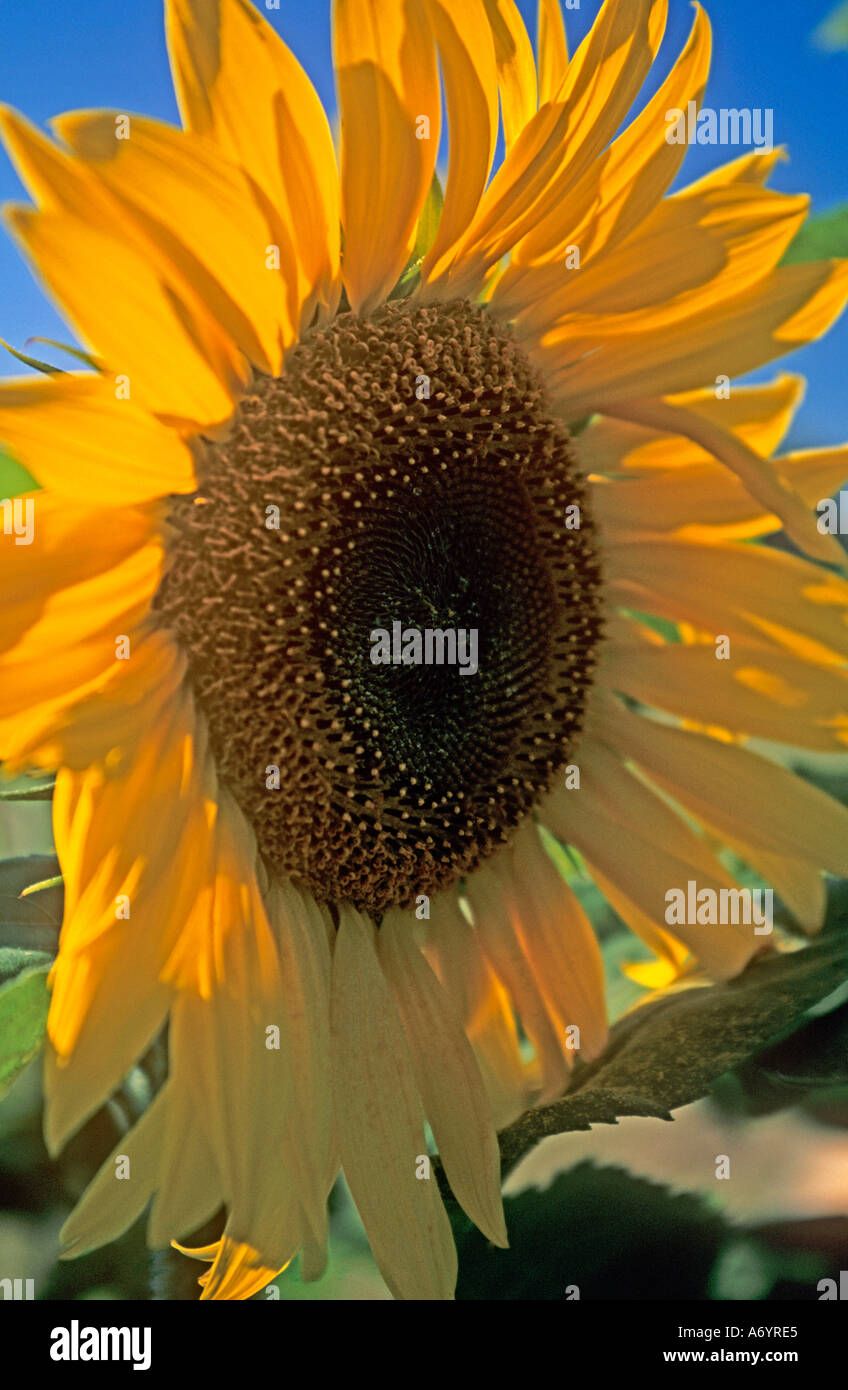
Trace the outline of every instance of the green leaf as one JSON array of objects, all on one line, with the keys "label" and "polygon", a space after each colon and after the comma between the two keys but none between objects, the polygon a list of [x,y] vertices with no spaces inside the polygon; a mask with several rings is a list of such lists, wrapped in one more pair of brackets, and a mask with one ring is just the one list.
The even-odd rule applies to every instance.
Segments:
[{"label": "green leaf", "polygon": [[52,375],[64,374],[64,370],[23,353],[13,347],[4,340],[0,339],[0,344],[14,357],[20,362],[45,374]]},{"label": "green leaf", "polygon": [[40,1048],[45,1034],[49,1002],[47,984],[48,964],[38,964],[25,969],[0,987],[0,1097],[4,1094],[18,1075]]},{"label": "green leaf", "polygon": [[834,1100],[840,1113],[844,1108],[845,1092],[848,1087],[848,1004],[842,1004],[826,1015],[812,1018],[792,1033],[791,1037],[759,1052],[728,1077],[721,1077],[712,1092],[713,1098],[726,1113],[748,1117],[770,1114],[801,1105],[806,1111],[817,1110],[822,1103],[827,1110]]},{"label": "green leaf", "polygon": [[92,355],[71,345],[45,337],[34,336],[27,340],[27,345],[31,342],[50,346],[71,356],[100,373],[104,370],[102,363]]},{"label": "green leaf", "polygon": [[830,51],[848,49],[848,0],[843,1],[821,23],[813,33],[813,41],[818,47]]},{"label": "green leaf", "polygon": [[51,964],[51,956],[45,951],[8,947],[0,947],[0,986],[13,979],[31,967]]},{"label": "green leaf", "polygon": [[848,257],[848,204],[843,204],[827,212],[808,218],[797,233],[783,257],[781,265],[843,257]]},{"label": "green leaf", "polygon": [[617,1167],[599,1167],[585,1160],[569,1171],[558,1174],[542,1192],[533,1187],[503,1201],[510,1244],[506,1251],[493,1246],[468,1223],[456,1232],[459,1264],[456,1300],[567,1300],[576,1285],[581,1301],[649,1299],[658,1301],[707,1298],[712,1269],[723,1247],[736,1237],[735,1229],[699,1195],[671,1193],[667,1188]]},{"label": "green leaf", "polygon": [[19,802],[48,801],[52,800],[55,779],[46,780],[30,777],[17,778],[10,783],[4,783],[0,778],[0,802]]},{"label": "green leaf", "polygon": [[420,215],[415,242],[411,256],[395,287],[389,297],[393,299],[405,297],[412,293],[420,277],[421,263],[435,240],[444,201],[444,196],[438,176],[435,172]]},{"label": "green leaf", "polygon": [[671,1111],[706,1096],[713,1082],[766,1048],[791,1035],[806,1019],[807,1010],[833,992],[848,977],[848,936],[834,932],[807,948],[754,963],[732,982],[671,993],[630,1013],[613,1028],[608,1046],[601,1058],[577,1070],[570,1091],[558,1102],[527,1112],[500,1135],[502,1163],[506,1172],[537,1142],[548,1135],[588,1129],[595,1123],[614,1123],[622,1116],[644,1116],[671,1120]]},{"label": "green leaf", "polygon": [[38,485],[26,469],[0,448],[0,498],[9,499],[37,489]]},{"label": "green leaf", "polygon": [[415,244],[411,260],[413,264],[424,259],[434,242],[438,229],[444,203],[444,195],[438,175],[434,173],[432,181],[420,215]]}]

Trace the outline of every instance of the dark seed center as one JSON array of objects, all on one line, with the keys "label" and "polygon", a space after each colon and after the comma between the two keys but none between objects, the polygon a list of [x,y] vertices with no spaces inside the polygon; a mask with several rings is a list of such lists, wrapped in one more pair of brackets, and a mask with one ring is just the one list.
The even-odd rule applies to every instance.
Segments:
[{"label": "dark seed center", "polygon": [[599,582],[592,530],[568,432],[550,413],[540,380],[504,326],[466,301],[426,306],[400,300],[363,319],[345,314],[293,350],[283,378],[258,378],[242,400],[226,442],[208,445],[198,494],[171,499],[170,565],[155,601],[161,620],[183,644],[219,767],[253,826],[271,870],[293,877],[326,902],[348,901],[373,915],[449,885],[506,840],[566,761],[580,728],[599,630]]}]

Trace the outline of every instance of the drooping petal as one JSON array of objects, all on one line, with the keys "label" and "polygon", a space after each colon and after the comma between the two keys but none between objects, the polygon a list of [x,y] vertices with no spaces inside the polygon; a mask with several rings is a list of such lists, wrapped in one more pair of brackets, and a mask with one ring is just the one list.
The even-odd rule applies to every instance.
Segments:
[{"label": "drooping petal", "polygon": [[848,634],[848,583],[842,578],[806,560],[767,548],[728,543],[704,545],[658,537],[631,542],[622,537],[605,554],[605,570],[611,599],[624,607],[690,623],[707,634],[770,640],[809,660],[827,664],[844,664]]},{"label": "drooping petal", "polygon": [[343,905],[334,956],[331,1013],[334,1096],[343,1169],[382,1275],[396,1298],[438,1300],[453,1298],[457,1268],[457,1258],[450,1225],[434,1182],[415,1173],[426,1153],[423,1113],[403,1028],[377,957],[373,929],[361,916]]},{"label": "drooping petal", "polygon": [[[628,771],[595,737],[586,737],[575,755],[581,774],[580,788],[557,788],[540,808],[541,821],[565,842],[574,844],[581,851],[593,875],[612,884],[655,929],[666,930],[667,892],[672,889],[685,890],[690,879],[715,892],[734,887],[733,881],[706,845],[668,805]],[[758,941],[749,926],[687,924],[673,926],[673,934],[683,941],[717,978],[727,978],[741,969],[757,948]],[[638,932],[640,924],[638,917],[631,923]],[[646,943],[656,949],[655,937]]]},{"label": "drooping petal", "polygon": [[291,885],[276,881],[271,886],[267,901],[270,922],[275,932],[283,987],[281,1001],[286,1027],[282,1043],[288,1051],[292,1076],[291,1114],[284,1149],[287,1166],[295,1178],[305,1219],[304,1225],[317,1245],[326,1244],[327,1200],[335,1175],[331,1158],[331,1078],[329,1028],[329,1011],[331,960],[327,939],[317,920],[317,909]]},{"label": "drooping petal", "polygon": [[[759,538],[780,530],[780,516],[764,508],[743,485],[740,478],[718,464],[692,464],[661,474],[657,472],[612,484],[598,480],[592,488],[592,514],[603,530],[608,544],[614,545],[618,536],[630,533],[633,537],[659,533],[701,543]],[[848,448],[799,451],[770,461],[795,491],[809,509],[835,493],[848,478]]]},{"label": "drooping petal", "polygon": [[[60,1232],[61,1259],[75,1258],[116,1239],[126,1231],[143,1211],[156,1187],[168,1100],[167,1086],[156,1095],[133,1128],[119,1139],[113,1150],[86,1188]],[[121,1171],[116,1170],[116,1162],[122,1163]]]},{"label": "drooping petal", "polygon": [[635,641],[626,645],[610,644],[599,677],[608,687],[660,709],[701,723],[718,725],[739,734],[824,751],[837,751],[848,744],[848,677],[841,669],[813,665],[775,647],[733,640],[729,660],[717,660],[714,644],[658,646]]},{"label": "drooping petal", "polygon": [[482,951],[476,934],[461,910],[457,895],[455,890],[438,894],[431,902],[430,919],[424,926],[424,949],[454,1007],[474,1050],[486,1088],[496,1129],[501,1129],[515,1119],[529,1104],[528,1074],[520,1055],[518,1033],[507,993]]},{"label": "drooping petal", "polygon": [[721,833],[739,836],[769,852],[781,852],[805,858],[838,875],[848,874],[848,810],[814,786],[769,760],[739,746],[632,714],[613,701],[606,707],[604,723],[607,739],[642,768],[658,786]]},{"label": "drooping petal", "polygon": [[[59,953],[50,975],[52,994],[48,1025],[49,1051],[45,1079],[47,1097],[46,1136],[52,1152],[111,1092],[160,1029],[174,992],[160,979],[169,948],[200,890],[208,821],[205,802],[210,778],[204,730],[196,719],[190,696],[183,692],[147,731],[142,727],[122,766],[94,765],[85,773],[59,770],[53,801],[54,838],[65,882],[65,906]],[[115,1015],[115,997],[122,999],[120,1016]]]},{"label": "drooping petal", "polygon": [[535,1050],[542,1073],[542,1100],[550,1100],[561,1094],[567,1083],[572,1055],[566,1052],[567,1039],[558,1019],[541,988],[516,929],[526,905],[510,865],[500,858],[478,868],[468,881],[466,891],[473,910],[475,927],[481,944],[495,971],[506,986],[523,1027]]},{"label": "drooping petal", "polygon": [[513,870],[525,907],[515,927],[542,990],[574,1050],[574,1037],[579,1035],[579,1052],[584,1061],[590,1061],[602,1051],[607,1039],[603,965],[599,945],[590,923],[579,902],[543,848],[535,822],[527,820],[516,836],[513,843]]},{"label": "drooping petal", "polygon": [[[763,457],[769,457],[782,442],[803,399],[805,383],[803,378],[784,372],[770,384],[763,386],[734,386],[729,398],[718,398],[715,387],[682,394],[674,398],[675,403],[729,429]],[[587,472],[597,473],[651,475],[668,470],[687,469],[711,463],[713,455],[690,439],[608,416],[595,418],[581,436],[581,455]]]},{"label": "drooping petal", "polygon": [[183,930],[188,938],[195,967],[194,981],[187,978],[188,960],[183,961],[182,988],[172,1011],[171,1068],[176,1106],[184,1095],[199,1099],[202,1121],[219,1168],[228,1215],[224,1234],[216,1245],[212,1266],[203,1280],[203,1299],[248,1298],[291,1261],[301,1242],[299,1192],[285,1161],[285,1147],[292,1117],[293,1082],[284,1009],[284,986],[276,940],[262,902],[255,874],[256,843],[232,797],[224,795],[217,821],[214,881],[204,909]]},{"label": "drooping petal", "polygon": [[477,1062],[446,994],[412,938],[411,915],[393,909],[383,918],[378,937],[378,955],[403,1022],[421,1097],[450,1185],[459,1203],[487,1238],[502,1247],[508,1245],[500,1189],[500,1156],[493,1122]]},{"label": "drooping petal", "polygon": [[649,400],[612,405],[611,410],[636,423],[646,423],[687,435],[710,452],[735,473],[746,488],[766,509],[779,517],[787,534],[798,547],[824,562],[841,565],[845,554],[834,537],[819,530],[815,517],[792,485],[790,479],[751,449],[734,434],[696,414],[664,401]]}]

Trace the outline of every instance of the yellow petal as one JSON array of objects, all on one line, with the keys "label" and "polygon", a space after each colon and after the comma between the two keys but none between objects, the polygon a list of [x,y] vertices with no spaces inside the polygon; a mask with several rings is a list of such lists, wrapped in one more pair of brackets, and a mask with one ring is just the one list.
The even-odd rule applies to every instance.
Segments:
[{"label": "yellow petal", "polygon": [[113,381],[96,375],[70,372],[60,376],[24,378],[0,382],[0,441],[43,487],[63,491],[76,501],[89,501],[96,507],[120,506],[180,492],[192,492],[196,486],[193,453],[185,442],[131,400],[121,399]]},{"label": "yellow petal", "polygon": [[178,930],[199,887],[194,870],[205,825],[202,789],[207,776],[205,741],[197,729],[191,701],[185,696],[147,733],[125,771],[108,775],[96,765],[83,775],[59,770],[53,801],[54,836],[65,883],[65,906],[59,954],[51,972],[52,995],[47,1034],[52,1045],[45,1076],[47,1096],[46,1137],[53,1151],[104,1100],[157,1034],[172,998],[172,990],[159,981],[171,935]]},{"label": "yellow petal", "polygon": [[239,349],[261,370],[278,376],[283,353],[297,337],[297,319],[293,323],[288,300],[289,289],[276,271],[268,268],[270,229],[254,201],[246,177],[228,162],[214,143],[134,115],[129,138],[117,138],[115,112],[73,112],[52,121],[53,127],[158,249],[196,292]]},{"label": "yellow petal", "polygon": [[778,267],[760,283],[728,301],[704,306],[694,322],[689,314],[671,324],[665,323],[663,310],[641,312],[638,324],[614,333],[594,322],[576,334],[572,325],[557,342],[551,334],[542,342],[539,360],[549,373],[559,412],[572,419],[620,402],[693,390],[722,374],[734,378],[821,336],[840,313],[848,297],[848,261],[833,261]]},{"label": "yellow petal", "polygon": [[[256,852],[254,839],[232,798],[223,794],[217,825],[217,845],[213,889],[203,921],[195,921],[189,929],[197,961],[197,981],[179,995],[171,1015],[171,1068],[176,1094],[196,1097],[207,1140],[214,1150],[230,1215],[204,1287],[204,1298],[247,1298],[290,1261],[301,1242],[298,1192],[285,1161],[285,1145],[291,1121],[293,1088],[284,1009],[284,987],[276,941],[264,909],[254,871]],[[279,1029],[280,1047],[272,1045],[274,1028]]]},{"label": "yellow petal", "polygon": [[14,647],[43,615],[47,604],[57,599],[65,590],[94,579],[104,579],[113,569],[150,544],[155,535],[155,515],[144,508],[102,509],[79,503],[53,490],[22,496],[19,520],[26,523],[26,502],[32,502],[32,530],[29,544],[0,546],[0,582],[5,601],[0,606],[0,652]]},{"label": "yellow petal", "polygon": [[[607,544],[614,544],[617,534],[669,533],[681,539],[704,543],[762,537],[780,529],[781,519],[758,503],[737,478],[719,465],[695,464],[663,474],[657,473],[612,484],[596,479],[592,491],[592,515],[607,534]],[[848,448],[801,451],[772,460],[772,464],[810,509],[836,492],[848,477]],[[587,463],[587,448],[583,446],[583,461]]]},{"label": "yellow petal", "polygon": [[215,1249],[211,1269],[198,1280],[202,1288],[201,1301],[216,1300],[245,1300],[251,1298],[287,1267],[294,1255],[289,1256],[283,1264],[269,1263],[262,1251],[248,1242],[234,1238],[226,1232]]},{"label": "yellow petal", "polygon": [[[764,457],[770,457],[784,437],[803,398],[806,382],[799,376],[783,373],[767,386],[735,386],[728,399],[718,398],[714,387],[682,394],[674,398],[675,403],[733,431],[751,448]],[[580,438],[581,461],[586,470],[595,473],[654,473],[668,469],[688,469],[711,462],[711,454],[690,439],[608,417],[596,417]],[[725,471],[728,482],[734,481]]]},{"label": "yellow petal", "polygon": [[481,950],[477,936],[461,911],[455,890],[438,894],[431,902],[431,915],[424,932],[424,949],[454,1007],[474,1050],[486,1088],[496,1129],[501,1129],[518,1117],[529,1104],[528,1079],[520,1056],[518,1035],[507,993]]},{"label": "yellow petal", "polygon": [[142,625],[149,615],[151,596],[155,591],[162,571],[163,556],[161,543],[153,541],[104,575],[64,589],[50,600],[40,620],[28,629],[17,644],[8,648],[0,659],[3,683],[0,693],[0,719],[6,719],[38,704],[61,700],[68,706],[110,680],[120,670],[122,637],[128,644],[132,660],[132,643],[142,640]]},{"label": "yellow petal", "polygon": [[827,910],[827,887],[825,877],[818,866],[800,857],[783,853],[776,854],[751,846],[746,841],[725,835],[724,842],[776,891],[803,931],[814,934],[823,926]]},{"label": "yellow petal", "polygon": [[193,288],[84,168],[11,111],[2,110],[0,120],[4,138],[22,176],[42,202],[42,211],[8,206],[5,219],[90,350],[120,382],[121,391],[154,412],[195,426],[219,423],[229,417],[244,380],[244,361]]},{"label": "yellow petal", "polygon": [[[672,181],[685,156],[686,146],[667,143],[665,113],[670,109],[685,109],[692,99],[699,107],[709,71],[711,40],[709,20],[698,4],[690,37],[664,83],[644,109],[587,170],[569,196],[540,218],[515,248],[514,259],[521,267],[564,259],[567,244],[579,245],[582,265],[586,265],[596,253],[622,241],[656,205]],[[504,290],[522,277],[517,266],[504,277]],[[558,0],[551,0],[551,9],[559,9]],[[540,5],[540,20],[546,8]]]},{"label": "yellow petal", "polygon": [[85,1190],[60,1230],[61,1258],[76,1258],[116,1239],[127,1231],[143,1210],[156,1187],[168,1100],[167,1084],[154,1098],[137,1123],[121,1138]]},{"label": "yellow petal", "polygon": [[687,730],[672,728],[632,714],[611,702],[604,714],[605,737],[635,762],[664,790],[720,832],[746,839],[753,847],[803,858],[843,877],[848,871],[848,810],[813,786],[774,763],[736,745],[718,741]]},{"label": "yellow petal", "polygon": [[817,666],[775,648],[744,643],[733,639],[729,660],[718,660],[712,644],[654,646],[639,642],[628,646],[614,644],[606,651],[599,678],[610,688],[655,707],[704,724],[715,724],[739,734],[824,751],[839,751],[848,745],[848,677],[841,670]]},{"label": "yellow petal", "polygon": [[284,1148],[287,1163],[298,1188],[306,1226],[316,1244],[326,1244],[327,1201],[334,1177],[331,1160],[331,1076],[329,1042],[329,1007],[331,960],[326,937],[304,897],[291,884],[273,883],[266,903],[276,938],[284,987],[281,1002],[285,1018],[285,1034],[280,1042],[288,1051],[293,1081],[289,1135]]},{"label": "yellow petal", "polygon": [[835,538],[820,531],[813,514],[785,476],[733,434],[701,416],[665,401],[648,400],[614,405],[609,409],[634,423],[641,423],[684,434],[709,451],[736,474],[745,487],[766,509],[779,517],[788,535],[798,547],[826,563],[842,565],[844,553]]},{"label": "yellow petal", "polygon": [[539,106],[555,98],[565,75],[568,65],[568,48],[560,0],[539,0],[538,9],[537,36]]},{"label": "yellow petal", "polygon": [[446,994],[412,939],[413,915],[392,909],[383,919],[378,936],[378,955],[403,1023],[421,1098],[451,1189],[468,1216],[496,1246],[508,1246],[500,1188],[500,1153],[488,1103],[475,1057]]},{"label": "yellow petal", "polygon": [[317,300],[329,314],[335,310],[339,293],[339,198],[337,169],[329,125],[320,100],[303,69],[269,23],[246,0],[167,0],[166,21],[172,71],[183,120],[188,129],[210,137],[229,160],[241,166],[250,181],[258,205],[269,219],[275,243],[279,236],[282,273],[293,296],[292,321],[305,325]]},{"label": "yellow petal", "polygon": [[537,78],[532,46],[523,21],[514,0],[484,0],[486,10],[494,41],[506,149],[508,150],[537,109]]},{"label": "yellow petal", "polygon": [[808,659],[827,664],[843,664],[848,646],[848,582],[807,561],[768,548],[731,544],[700,545],[657,537],[647,541],[620,541],[605,554],[605,569],[612,596],[621,606],[687,622],[708,634],[760,639],[765,637]]},{"label": "yellow petal", "polygon": [[563,200],[615,134],[650,68],[664,30],[667,0],[606,0],[596,23],[570,64],[558,100],[543,107],[524,129],[487,188],[473,221],[459,245],[448,275],[446,267],[424,264],[429,276],[428,292],[470,294],[481,286],[487,273],[551,208]]},{"label": "yellow petal", "polygon": [[428,11],[439,48],[445,91],[450,147],[447,187],[437,235],[422,266],[422,279],[425,283],[438,277],[453,258],[455,247],[474,217],[492,166],[498,131],[498,102],[497,69],[493,35],[482,0],[472,0],[460,7],[441,0],[428,0]]},{"label": "yellow petal", "polygon": [[376,955],[373,927],[350,908],[342,906],[333,966],[331,1030],[334,1079],[334,1094],[343,1170],[381,1272],[395,1298],[441,1300],[454,1298],[457,1258],[450,1225],[434,1181],[416,1178],[416,1168],[426,1152],[423,1113],[403,1028]]},{"label": "yellow petal", "polygon": [[[593,735],[584,738],[576,755],[581,777],[579,789],[558,788],[541,807],[540,818],[562,841],[573,844],[582,852],[593,875],[609,882],[659,931],[667,931],[665,916],[668,889],[685,888],[690,879],[716,892],[734,886],[731,878],[705,844],[670,807],[622,766],[620,760]],[[718,979],[733,975],[747,962],[759,944],[750,926],[675,924],[671,933],[685,943]],[[601,732],[606,732],[606,711],[599,723]],[[638,916],[631,921],[637,931],[641,930]],[[656,950],[656,939],[647,941]]]},{"label": "yellow petal", "polygon": [[623,963],[619,966],[627,976],[649,988],[658,988],[669,984],[679,977],[683,966],[691,957],[690,949],[639,908],[630,896],[605,876],[594,864],[584,861],[597,886],[617,914],[655,954],[656,961]]},{"label": "yellow petal", "polygon": [[731,183],[754,183],[764,186],[777,163],[787,160],[789,156],[784,147],[776,147],[771,150],[753,152],[739,157],[711,171],[692,185],[692,189],[702,190],[713,187],[726,186]]},{"label": "yellow petal", "polygon": [[160,1149],[158,1186],[149,1219],[148,1242],[154,1248],[167,1245],[176,1238],[186,1237],[206,1224],[219,1210],[222,1204],[222,1183],[212,1150],[197,1113],[197,1106],[184,1093],[178,1096],[173,1081],[168,1082],[169,1099]]},{"label": "yellow petal", "polygon": [[390,0],[335,0],[335,47],[342,135],[341,180],[344,239],[344,283],[354,312],[366,312],[389,294],[404,266],[412,237],[433,176],[439,140],[440,98],[435,52],[423,0],[407,0],[403,7]]},{"label": "yellow petal", "polygon": [[105,758],[117,766],[122,765],[175,699],[186,674],[186,658],[166,634],[141,628],[131,636],[132,661],[117,660],[86,685],[48,700],[40,699],[26,712],[19,711],[0,722],[0,747],[7,772],[33,765],[50,770],[62,765],[80,773]]},{"label": "yellow petal", "polygon": [[541,1067],[543,1088],[541,1100],[551,1100],[561,1094],[567,1084],[570,1058],[566,1053],[566,1037],[540,985],[515,928],[527,906],[508,864],[495,860],[477,869],[468,881],[466,891],[473,910],[475,927],[481,944],[495,971],[506,986],[526,1034],[532,1043]]},{"label": "yellow petal", "polygon": [[731,297],[761,279],[778,261],[802,224],[810,200],[735,184],[727,189],[714,189],[697,196],[687,192],[662,201],[624,242],[612,249],[607,247],[577,271],[558,263],[529,272],[519,285],[526,304],[517,311],[520,333],[539,335],[553,324],[558,335],[569,320],[581,329],[584,315],[592,315],[603,332],[608,317],[615,329],[622,326],[630,315],[634,328],[641,312],[663,310],[670,320],[683,313],[696,312],[699,298]]},{"label": "yellow petal", "polygon": [[[518,891],[514,902],[520,910],[513,916],[514,927],[540,987],[566,1038],[572,1057],[577,1053],[587,1062],[603,1051],[607,1038],[603,964],[597,938],[581,905],[543,848],[535,822],[527,820],[514,838],[512,849],[512,869]],[[568,1031],[576,1027],[577,1035]]]}]

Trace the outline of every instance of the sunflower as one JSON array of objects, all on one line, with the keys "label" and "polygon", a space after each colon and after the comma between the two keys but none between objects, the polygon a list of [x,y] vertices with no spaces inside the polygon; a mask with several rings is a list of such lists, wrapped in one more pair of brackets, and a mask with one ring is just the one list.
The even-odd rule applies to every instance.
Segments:
[{"label": "sunflower", "polygon": [[[304,1277],[319,1277],[326,1259],[328,1194],[342,1168],[386,1283],[398,1298],[451,1298],[457,1270],[451,1227],[427,1158],[433,1140],[458,1203],[493,1243],[506,1244],[496,1132],[529,1106],[562,1094],[575,1056],[596,1057],[607,1037],[601,959],[590,922],[557,862],[570,845],[611,905],[654,953],[635,970],[644,985],[666,985],[696,968],[728,978],[768,944],[747,925],[666,924],[669,888],[733,889],[739,860],[779,892],[805,931],[822,924],[825,872],[848,875],[848,812],[768,755],[771,743],[838,751],[848,743],[845,648],[848,595],[839,544],[817,528],[814,506],[848,475],[848,449],[775,454],[802,396],[799,378],[724,389],[731,380],[823,334],[848,299],[848,262],[780,265],[808,204],[765,187],[780,151],[749,153],[669,196],[685,147],[668,140],[667,112],[702,100],[710,57],[710,24],[697,4],[690,37],[653,98],[624,124],[662,43],[668,0],[608,0],[570,60],[558,0],[541,0],[536,55],[513,0],[335,0],[335,50],[341,120],[340,165],[318,96],[287,46],[247,0],[166,0],[167,36],[183,129],[122,112],[73,112],[53,121],[54,140],[5,109],[4,139],[37,204],[8,209],[8,225],[91,355],[94,368],[0,385],[0,437],[37,481],[33,544],[2,546],[0,753],[7,771],[56,769],[53,820],[66,900],[48,1024],[45,1129],[53,1153],[108,1097],[167,1024],[169,1077],[121,1148],[133,1179],[118,1183],[108,1161],[64,1227],[65,1253],[80,1254],[124,1231],[151,1202],[149,1239],[204,1259],[203,1298],[249,1298],[300,1252]],[[393,625],[479,633],[478,671],[371,660],[372,634]],[[189,1248],[190,1235],[223,1210],[218,1240]],[[450,131],[445,193],[434,173],[443,128]],[[792,548],[753,544],[783,527]]]}]

